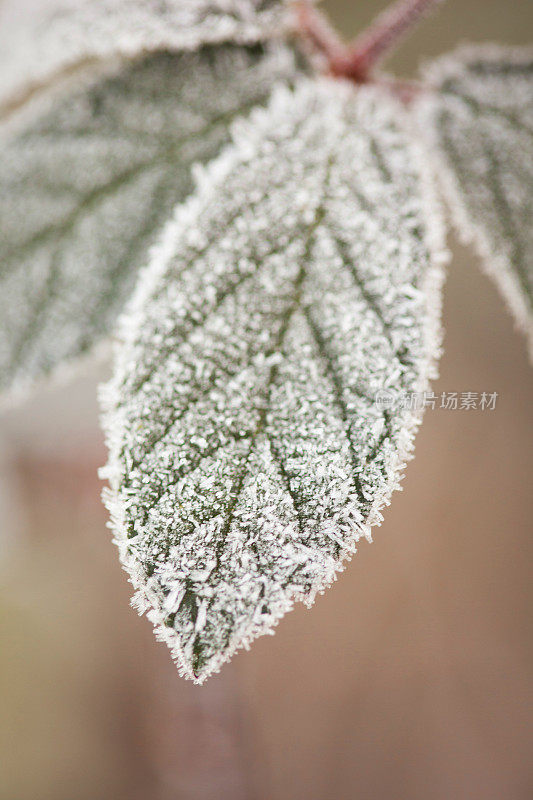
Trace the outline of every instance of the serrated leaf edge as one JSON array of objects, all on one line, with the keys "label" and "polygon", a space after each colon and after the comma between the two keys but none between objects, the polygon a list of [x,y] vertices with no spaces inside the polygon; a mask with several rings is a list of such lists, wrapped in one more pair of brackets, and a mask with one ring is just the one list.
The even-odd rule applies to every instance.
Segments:
[{"label": "serrated leaf edge", "polygon": [[[482,227],[473,224],[463,199],[461,188],[453,172],[449,167],[430,129],[422,123],[418,130],[418,134],[425,143],[428,150],[428,160],[434,162],[433,170],[451,217],[454,229],[462,243],[473,248],[479,257],[482,270],[498,287],[512,315],[517,327],[525,336],[529,357],[533,363],[533,316],[525,300],[520,286],[504,256],[495,255]],[[478,45],[462,45],[450,53],[425,64],[422,71],[424,81],[430,87],[437,87],[443,77],[462,73],[461,67],[470,61],[481,59],[499,61],[505,58],[512,63],[519,63],[526,58],[533,58],[533,47],[528,45],[522,46],[508,46],[492,43]],[[429,111],[427,104],[433,104],[431,93],[426,93],[420,98],[415,116],[422,116]]]},{"label": "serrated leaf edge", "polygon": [[[87,66],[82,74],[70,76],[33,97],[7,119],[0,122],[0,146],[7,143],[36,118],[52,109],[55,102],[60,101],[73,89],[77,91],[88,91],[98,82],[112,78],[132,63],[118,56],[112,60]],[[113,335],[112,330],[107,336],[89,347],[87,351],[54,366],[47,374],[40,377],[21,380],[0,392],[0,415],[27,401],[33,396],[42,392],[66,386],[85,375],[92,367],[99,366],[111,361]],[[280,63],[295,65],[295,53],[280,40],[274,40],[265,44],[265,57],[280,59]],[[202,164],[191,164],[191,171],[197,180],[201,180]],[[159,229],[160,233],[166,228],[163,220]],[[234,120],[229,126],[230,131],[238,120]],[[258,108],[262,107],[266,101],[258,102]]]},{"label": "serrated leaf edge", "polygon": [[[245,26],[236,19],[233,29],[224,26],[220,31],[204,32],[200,38],[193,30],[173,29],[168,25],[162,34],[151,36],[143,30],[119,30],[112,43],[103,44],[87,37],[85,51],[69,56],[62,52],[60,47],[56,47],[50,62],[47,57],[35,59],[29,52],[30,42],[22,38],[11,59],[3,62],[5,76],[0,75],[0,116],[5,118],[41,92],[51,88],[56,82],[75,81],[89,71],[99,69],[100,65],[111,65],[123,62],[131,62],[160,51],[177,52],[195,51],[204,46],[232,43],[236,45],[251,46],[265,41],[286,39],[294,28],[293,12],[289,3],[281,2],[277,12],[272,12],[273,19],[268,25],[249,22]],[[81,13],[87,10],[82,5]]]},{"label": "serrated leaf edge", "polygon": [[[131,605],[142,615],[146,613],[153,625],[156,639],[167,645],[180,675],[198,685],[217,672],[241,649],[249,649],[252,642],[261,635],[272,635],[281,619],[301,600],[310,609],[319,594],[323,594],[337,579],[357,550],[357,544],[362,537],[372,542],[371,529],[383,521],[382,509],[389,505],[393,491],[399,489],[405,465],[414,455],[414,439],[422,420],[424,410],[415,410],[406,422],[403,443],[400,447],[391,470],[391,476],[381,496],[374,501],[365,523],[356,527],[353,544],[342,549],[329,577],[316,583],[309,593],[294,590],[282,610],[273,613],[268,624],[252,624],[246,638],[233,636],[225,652],[211,659],[209,669],[197,676],[190,668],[176,632],[165,625],[165,614],[157,608],[161,603],[161,598],[150,590],[138,576],[138,561],[128,550],[127,528],[118,489],[122,469],[118,457],[111,455],[107,464],[99,472],[101,478],[109,482],[109,487],[103,488],[102,499],[110,515],[109,527],[119,551],[120,561],[134,589]],[[437,364],[441,353],[442,336],[441,315],[441,291],[444,279],[444,266],[450,258],[445,245],[445,232],[441,207],[424,151],[413,141],[411,148],[420,173],[421,187],[427,211],[426,244],[432,256],[421,290],[427,296],[427,313],[424,329],[426,357],[425,368],[414,391],[422,393],[428,390],[431,381],[438,376]],[[152,249],[150,263],[141,274],[128,310],[119,321],[119,329],[127,325],[128,316],[142,306],[173,250],[174,225],[194,221],[198,200],[193,194],[185,203],[177,208],[174,217],[167,225],[159,244]],[[117,407],[119,397],[114,379],[99,387],[102,424],[110,454],[117,453],[112,432],[121,429]],[[198,172],[197,180],[208,183],[215,177],[219,180],[232,168],[234,147],[230,143],[219,157]],[[266,119],[270,108],[289,91],[283,85],[274,90],[269,108],[255,110],[250,117],[256,120]],[[237,142],[248,123],[241,120],[234,124],[234,136]],[[398,104],[398,113],[407,129],[410,123]],[[120,353],[119,341],[115,346],[115,354]]]}]

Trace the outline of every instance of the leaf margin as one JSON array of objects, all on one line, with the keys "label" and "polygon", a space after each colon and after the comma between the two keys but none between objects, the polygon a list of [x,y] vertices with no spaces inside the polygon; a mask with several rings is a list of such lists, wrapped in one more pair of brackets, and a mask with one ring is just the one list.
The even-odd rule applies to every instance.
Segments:
[{"label": "leaf margin", "polygon": [[[0,146],[7,145],[42,116],[53,111],[55,104],[98,87],[102,83],[119,78],[123,71],[133,67],[144,60],[143,56],[133,60],[115,59],[110,62],[105,62],[56,84],[32,97],[5,120],[0,121]],[[247,68],[254,71],[256,82],[272,74],[272,84],[265,87],[265,94],[254,101],[254,106],[261,107],[267,103],[272,88],[276,81],[292,81],[297,77],[300,68],[297,51],[281,39],[256,43],[247,47],[224,42],[218,45],[208,45],[196,54],[188,51],[169,54],[178,58],[200,58],[203,51],[214,54],[223,50],[221,60],[239,62],[239,51],[242,51],[240,72],[244,72],[244,62],[248,59],[250,63]],[[10,383],[0,387],[0,415],[23,403],[35,394],[51,389],[66,386],[84,374],[86,370],[94,365],[103,365],[110,360],[112,335],[114,331],[108,330],[106,334],[97,338],[87,350],[60,360],[47,372]],[[189,172],[193,172],[200,163],[193,162],[189,166]],[[156,233],[164,229],[166,221],[163,217]],[[254,48],[261,48],[261,55],[252,56]],[[232,121],[241,114],[239,109]],[[228,137],[232,127],[228,124]],[[149,53],[147,58],[158,54]],[[217,70],[222,72],[219,64]]]},{"label": "leaf margin", "polygon": [[[121,413],[117,403],[116,384],[118,380],[116,369],[120,360],[121,336],[127,335],[130,315],[141,309],[165,267],[173,248],[174,226],[191,224],[199,207],[198,191],[213,180],[222,180],[226,171],[231,169],[238,143],[254,120],[266,118],[272,107],[287,90],[283,87],[277,87],[267,109],[256,109],[248,120],[241,120],[233,126],[233,141],[218,158],[200,170],[197,177],[200,188],[182,205],[177,208],[173,219],[169,221],[160,241],[152,250],[150,262],[139,276],[135,292],[119,324],[120,332],[115,345],[115,372],[110,381],[100,386],[99,393],[102,423],[109,451],[109,461],[100,471],[100,477],[110,484],[103,489],[102,497],[111,517],[108,526],[113,531],[113,541],[117,545],[122,565],[135,591],[131,603],[140,615],[145,613],[154,626],[156,639],[166,643],[180,675],[199,685],[215,673],[240,649],[248,649],[257,636],[274,633],[280,620],[301,600],[308,608],[313,605],[317,596],[324,593],[344,570],[354,554],[361,538],[372,541],[371,528],[382,523],[382,508],[389,505],[393,490],[399,489],[405,465],[414,455],[414,437],[422,421],[423,411],[419,409],[414,411],[405,427],[403,446],[399,447],[390,479],[380,497],[376,498],[364,523],[354,535],[351,544],[343,547],[329,576],[314,586],[310,593],[293,592],[283,608],[268,624],[251,626],[249,636],[234,638],[227,650],[211,660],[209,669],[198,675],[191,669],[175,631],[165,625],[165,614],[158,609],[159,599],[139,576],[135,568],[135,556],[128,553],[127,525],[123,506],[117,489],[122,469],[118,456],[120,422],[116,425]],[[425,275],[423,288],[426,298],[426,318],[423,326],[426,357],[424,368],[415,391],[425,392],[437,375],[437,363],[442,350],[441,291],[444,278],[444,265],[449,261],[449,253],[445,246],[445,232],[440,203],[424,151],[411,140],[411,152],[416,160],[420,178],[420,190],[427,210],[425,240],[432,259]],[[398,111],[407,129],[411,124],[398,105]]]},{"label": "leaf margin", "polygon": [[476,224],[467,206],[462,189],[438,142],[438,127],[433,120],[437,114],[439,87],[440,82],[455,75],[461,77],[471,61],[501,62],[506,59],[510,64],[520,64],[527,60],[533,62],[533,45],[506,45],[490,43],[461,44],[453,50],[424,64],[420,75],[429,88],[429,92],[423,92],[415,102],[414,119],[428,162],[432,162],[440,192],[443,196],[455,231],[464,245],[471,246],[478,257],[482,272],[493,281],[511,314],[516,327],[525,337],[529,358],[533,363],[533,309],[528,306],[512,265],[506,255],[493,253],[491,243],[483,225]]},{"label": "leaf margin", "polygon": [[[141,29],[130,21],[130,15],[125,12],[125,19],[120,19],[120,2],[109,0],[96,4],[91,0],[85,0],[81,3],[70,0],[54,0],[54,7],[42,10],[32,22],[34,27],[15,26],[11,36],[5,41],[7,53],[0,60],[0,117],[9,115],[34,95],[51,88],[59,81],[71,81],[103,64],[112,64],[118,60],[131,61],[148,54],[162,51],[177,52],[194,51],[205,45],[214,45],[232,42],[237,45],[249,46],[263,41],[287,38],[293,27],[292,11],[287,0],[278,0],[274,7],[258,12],[257,19],[249,19],[241,12],[241,18],[227,14],[228,23],[219,31],[201,28],[202,22],[200,12],[199,30],[180,19],[180,0],[170,0],[171,20],[162,25],[157,9],[147,9],[147,17],[151,16],[154,30]],[[109,34],[109,17],[114,15],[120,24],[111,38]],[[104,23],[102,34],[94,24],[95,7]],[[151,0],[134,0],[140,9],[150,4]],[[212,6],[226,13],[218,0],[211,0]],[[30,51],[37,47],[37,59]],[[248,0],[251,6],[256,0]]]}]

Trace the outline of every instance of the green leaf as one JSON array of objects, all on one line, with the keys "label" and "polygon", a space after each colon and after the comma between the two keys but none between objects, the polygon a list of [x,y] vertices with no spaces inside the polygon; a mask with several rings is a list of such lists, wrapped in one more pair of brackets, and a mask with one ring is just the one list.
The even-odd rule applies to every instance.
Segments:
[{"label": "green leaf", "polygon": [[8,1],[0,29],[0,107],[11,105],[62,74],[71,74],[120,56],[130,59],[150,52],[195,50],[205,45],[229,42],[248,45],[280,35],[286,30],[289,20],[285,0],[163,0],[41,0],[31,15],[25,15],[21,25],[12,21],[13,12]]},{"label": "green leaf", "polygon": [[[432,207],[420,178],[416,155],[399,121],[401,114],[394,102],[376,90],[327,81],[300,83],[295,93],[280,88],[267,109],[239,128],[234,145],[203,174],[197,193],[177,211],[141,280],[121,327],[114,378],[102,393],[110,458],[103,474],[111,484],[105,496],[121,558],[136,590],[135,605],[152,619],[159,637],[167,642],[182,674],[200,683],[238,649],[272,628],[298,598],[311,604],[315,595],[329,585],[361,536],[368,537],[397,484],[421,414],[398,402],[408,393],[426,390],[438,351],[440,266],[433,247]],[[394,408],[375,402],[377,392],[384,392]]]},{"label": "green leaf", "polygon": [[440,176],[459,231],[467,241],[473,242],[483,259],[486,270],[493,277],[526,335],[533,354],[533,227],[531,223],[533,178],[533,50],[529,48],[508,48],[485,46],[465,48],[430,65],[425,78],[436,90],[423,97],[419,109],[421,127],[437,160]]},{"label": "green leaf", "polygon": [[188,194],[192,187],[191,164],[211,159],[228,139],[231,120],[267,98],[274,81],[295,76],[293,55],[283,44],[243,48],[230,45],[204,48],[196,53],[156,53],[116,68],[112,74],[87,81],[81,87],[37,98],[3,129],[0,168],[0,389],[22,388],[92,349],[109,332],[132,287],[138,268],[143,265],[156,232],[167,220],[174,205]]}]

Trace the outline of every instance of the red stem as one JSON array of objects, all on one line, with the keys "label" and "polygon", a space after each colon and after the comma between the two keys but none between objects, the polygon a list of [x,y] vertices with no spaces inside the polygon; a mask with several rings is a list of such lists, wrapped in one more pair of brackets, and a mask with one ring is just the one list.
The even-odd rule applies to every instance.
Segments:
[{"label": "red stem", "polygon": [[310,0],[298,0],[294,4],[298,30],[316,50],[326,57],[329,70],[332,75],[344,77],[359,83],[368,81],[372,68],[389,53],[404,35],[434,7],[445,0],[398,0],[378,16],[368,29],[361,34],[352,44],[346,45],[331,27],[326,18],[311,5]]},{"label": "red stem", "polygon": [[356,74],[366,77],[374,66],[381,61],[416,24],[435,7],[445,0],[398,0],[379,15],[369,29],[363,32],[353,43],[350,48],[352,56],[352,65]]},{"label": "red stem", "polygon": [[296,17],[296,29],[312,47],[314,51],[319,53],[326,57],[329,68],[335,74],[339,74],[332,66],[338,63],[344,63],[349,56],[349,49],[329,23],[327,17],[313,6],[310,0],[297,0],[293,4]]}]

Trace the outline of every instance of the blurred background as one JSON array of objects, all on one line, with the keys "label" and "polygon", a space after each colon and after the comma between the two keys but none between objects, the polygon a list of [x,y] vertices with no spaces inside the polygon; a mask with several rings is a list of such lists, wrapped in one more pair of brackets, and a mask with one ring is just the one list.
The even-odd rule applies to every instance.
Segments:
[{"label": "blurred background", "polygon": [[[531,407],[533,380],[524,345],[492,284],[481,274],[476,254],[452,241],[454,255],[444,296],[445,351],[435,391],[498,392],[495,411],[428,411],[417,441],[416,455],[372,545],[364,544],[348,569],[311,611],[299,607],[281,622],[274,637],[264,637],[201,688],[180,680],[164,645],[154,642],[150,624],[129,609],[129,588],[107,529],[96,470],[105,460],[94,389],[107,367],[97,365],[86,379],[47,392],[0,419],[0,800],[325,800],[330,798],[390,800],[525,800],[533,795],[531,758],[533,695],[531,617],[532,496]],[[447,51],[463,40],[526,43],[531,39],[533,4],[528,0],[452,0],[421,26],[388,64],[401,75],[414,75],[419,60]],[[346,36],[356,34],[386,3],[367,0],[328,0],[323,6]],[[21,0],[17,8],[31,9],[39,0]]]}]

